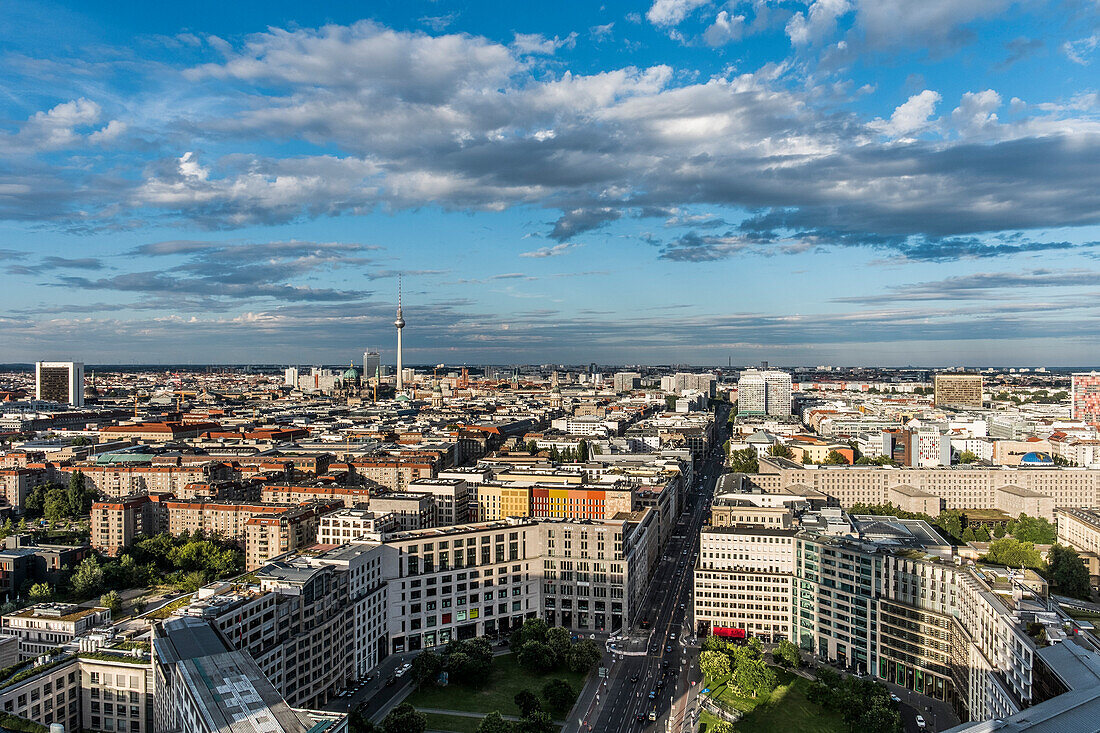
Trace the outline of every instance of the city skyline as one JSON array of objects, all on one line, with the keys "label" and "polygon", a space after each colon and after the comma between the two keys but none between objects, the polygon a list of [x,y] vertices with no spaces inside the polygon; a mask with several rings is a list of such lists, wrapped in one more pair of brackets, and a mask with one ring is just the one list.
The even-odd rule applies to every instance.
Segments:
[{"label": "city skyline", "polygon": [[1100,60],[1100,11],[1089,2],[770,2],[684,0],[531,8],[433,2],[306,8],[287,3],[150,7],[135,3],[26,3],[6,9],[0,125],[0,333],[0,363],[72,358],[87,363],[343,363],[370,347],[394,364],[397,275],[404,276],[405,360],[412,364],[611,363],[936,365],[1085,367],[1097,364],[1100,131],[1095,69]]}]

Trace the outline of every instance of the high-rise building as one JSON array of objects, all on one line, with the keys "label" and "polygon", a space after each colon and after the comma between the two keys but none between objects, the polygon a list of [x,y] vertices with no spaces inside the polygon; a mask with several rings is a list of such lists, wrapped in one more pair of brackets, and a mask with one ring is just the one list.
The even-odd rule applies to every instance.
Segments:
[{"label": "high-rise building", "polygon": [[738,382],[738,415],[758,415],[791,416],[791,402],[792,382],[790,374],[778,370],[764,371],[752,369],[742,372]]},{"label": "high-rise building", "polygon": [[363,378],[368,381],[372,379],[381,379],[381,369],[380,356],[379,352],[369,350],[364,352],[363,357]]},{"label": "high-rise building", "polygon": [[84,406],[84,364],[80,362],[36,362],[36,399],[67,404],[77,407]]},{"label": "high-rise building", "polygon": [[619,372],[614,375],[613,382],[613,387],[616,392],[627,392],[632,391],[637,388],[640,383],[641,375],[636,372]]},{"label": "high-rise building", "polygon": [[947,373],[949,374],[935,374],[934,379],[934,402],[936,406],[945,407],[968,407],[981,408],[983,404],[982,398],[983,388],[983,376],[978,374]]},{"label": "high-rise building", "polygon": [[296,388],[298,387],[299,373],[298,367],[287,367],[284,372],[284,381],[285,385]]},{"label": "high-rise building", "polygon": [[1090,422],[1100,421],[1100,372],[1093,371],[1086,373],[1073,373],[1072,378],[1072,412],[1074,420],[1082,420]]}]

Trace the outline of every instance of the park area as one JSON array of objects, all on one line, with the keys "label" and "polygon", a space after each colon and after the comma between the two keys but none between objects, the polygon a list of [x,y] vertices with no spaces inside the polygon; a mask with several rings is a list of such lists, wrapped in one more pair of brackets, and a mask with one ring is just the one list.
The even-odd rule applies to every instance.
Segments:
[{"label": "park area", "polygon": [[[722,706],[742,712],[745,716],[732,727],[740,733],[784,733],[791,730],[800,733],[844,733],[847,729],[841,715],[811,702],[806,696],[812,681],[782,669],[776,669],[777,686],[769,693],[763,693],[754,698],[741,695],[724,680],[713,682],[711,697]],[[706,731],[715,730],[718,719],[705,712],[701,719]]]},{"label": "park area", "polygon": [[461,684],[450,684],[443,687],[428,682],[408,697],[406,701],[419,709],[438,709],[487,714],[496,710],[502,714],[519,716],[521,712],[514,700],[516,694],[523,690],[529,690],[541,698],[545,708],[550,709],[549,701],[543,699],[542,690],[549,681],[555,679],[565,680],[577,694],[583,686],[586,674],[563,670],[552,671],[544,674],[537,674],[518,665],[515,654],[504,654],[493,658],[490,674],[484,686],[477,688]]}]

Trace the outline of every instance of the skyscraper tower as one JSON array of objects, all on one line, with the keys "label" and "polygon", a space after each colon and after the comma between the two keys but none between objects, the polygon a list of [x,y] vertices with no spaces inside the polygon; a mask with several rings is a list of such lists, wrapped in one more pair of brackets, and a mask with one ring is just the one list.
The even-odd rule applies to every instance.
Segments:
[{"label": "skyscraper tower", "polygon": [[403,390],[403,377],[402,372],[403,368],[402,337],[402,330],[406,324],[402,312],[401,289],[401,279],[399,274],[399,287],[397,311],[397,315],[394,324],[397,330],[397,361],[396,370],[397,374],[396,385],[396,390],[399,392]]}]

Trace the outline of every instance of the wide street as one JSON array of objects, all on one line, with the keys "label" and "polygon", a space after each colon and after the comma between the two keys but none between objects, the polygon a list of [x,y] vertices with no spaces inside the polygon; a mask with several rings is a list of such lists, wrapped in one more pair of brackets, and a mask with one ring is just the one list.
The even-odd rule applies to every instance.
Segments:
[{"label": "wide street", "polygon": [[634,615],[633,636],[648,633],[648,654],[644,656],[618,655],[598,693],[598,700],[582,701],[580,712],[584,719],[579,730],[627,732],[642,729],[683,731],[692,730],[695,696],[699,694],[701,675],[696,667],[698,647],[684,643],[694,632],[692,625],[692,570],[698,549],[699,532],[707,515],[724,456],[722,445],[726,439],[726,410],[720,408],[716,420],[714,446],[704,462],[696,468],[696,484],[688,494],[680,520],[662,555],[640,608]]}]

